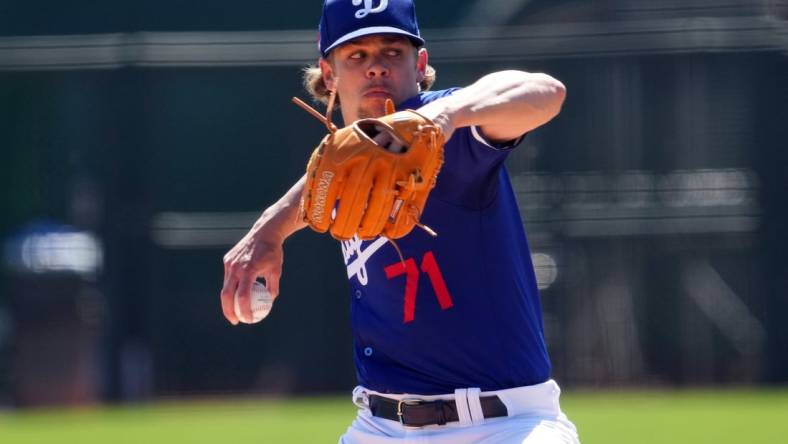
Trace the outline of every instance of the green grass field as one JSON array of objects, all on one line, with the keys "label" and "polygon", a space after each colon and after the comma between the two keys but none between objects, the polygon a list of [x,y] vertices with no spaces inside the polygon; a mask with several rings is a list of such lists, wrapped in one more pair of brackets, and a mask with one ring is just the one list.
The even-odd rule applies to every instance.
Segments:
[{"label": "green grass field", "polygon": [[[253,400],[190,401],[166,402],[142,406],[69,410],[10,411],[0,412],[0,444],[30,443],[140,443],[144,444],[161,443],[334,443],[353,418],[355,410],[347,397],[334,398],[313,398]],[[788,389],[774,390],[603,392],[574,392],[562,398],[562,407],[578,427],[583,444],[651,443],[730,444],[788,443]]]}]

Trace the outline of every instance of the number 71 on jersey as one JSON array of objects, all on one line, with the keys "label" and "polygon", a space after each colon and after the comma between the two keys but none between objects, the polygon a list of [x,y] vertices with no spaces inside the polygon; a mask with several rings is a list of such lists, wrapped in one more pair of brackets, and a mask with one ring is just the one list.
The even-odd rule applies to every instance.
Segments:
[{"label": "number 71 on jersey", "polygon": [[453,301],[446,285],[438,264],[432,251],[427,251],[423,256],[418,268],[415,259],[409,258],[403,262],[398,262],[388,266],[384,269],[387,279],[392,279],[400,276],[404,274],[406,276],[404,300],[404,310],[403,323],[407,323],[412,322],[415,318],[415,305],[419,279],[421,272],[427,274],[441,309],[446,310],[453,307]]}]

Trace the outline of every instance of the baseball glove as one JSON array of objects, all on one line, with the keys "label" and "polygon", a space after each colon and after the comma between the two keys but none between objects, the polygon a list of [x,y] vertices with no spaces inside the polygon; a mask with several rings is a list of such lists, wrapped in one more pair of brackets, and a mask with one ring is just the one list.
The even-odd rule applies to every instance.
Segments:
[{"label": "baseball glove", "polygon": [[320,119],[329,128],[329,133],[314,151],[307,165],[306,182],[301,200],[300,216],[314,230],[321,233],[329,231],[335,239],[347,240],[357,235],[361,239],[371,239],[381,235],[395,240],[406,235],[417,225],[434,235],[433,231],[418,222],[443,162],[444,138],[439,128],[430,120],[412,110],[395,112],[393,103],[387,99],[385,117],[361,119],[342,129],[336,129],[329,119],[333,100],[329,100],[329,109],[325,118],[295,97],[295,102]]}]

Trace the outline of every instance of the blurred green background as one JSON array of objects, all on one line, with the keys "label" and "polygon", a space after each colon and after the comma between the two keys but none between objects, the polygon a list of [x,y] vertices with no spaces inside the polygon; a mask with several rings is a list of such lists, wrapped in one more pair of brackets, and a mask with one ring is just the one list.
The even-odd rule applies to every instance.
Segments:
[{"label": "blurred green background", "polygon": [[[354,416],[347,398],[354,384],[345,278],[338,244],[306,230],[287,240],[281,295],[271,315],[259,325],[232,327],[221,316],[218,297],[222,279],[222,257],[262,211],[297,180],[324,129],[288,100],[301,95],[300,71],[318,57],[314,36],[322,2],[216,1],[32,1],[0,3],[0,442],[40,442],[117,439],[201,442],[226,436],[274,442],[332,442]],[[547,72],[565,83],[569,95],[560,117],[529,136],[507,161],[531,245],[544,308],[545,328],[556,380],[565,388],[565,409],[580,428],[584,442],[779,442],[785,434],[788,369],[788,210],[786,206],[788,151],[788,2],[775,0],[603,1],[568,0],[417,1],[421,28],[438,74],[437,88],[466,85],[487,72],[508,68]]]},{"label": "blurred green background", "polygon": [[[253,400],[248,399],[180,401],[120,408],[84,408],[76,410],[50,410],[0,415],[0,438],[5,442],[46,443],[105,443],[109,441],[120,443],[213,443],[219,441],[235,441],[271,443],[334,443],[354,418],[355,410],[347,397],[298,398],[289,399]],[[770,444],[781,441],[788,431],[784,416],[788,406],[788,392],[784,390],[733,390],[575,392],[562,397],[562,407],[578,428],[582,442],[586,444],[625,443],[661,444],[668,442],[709,444],[734,443]]]}]

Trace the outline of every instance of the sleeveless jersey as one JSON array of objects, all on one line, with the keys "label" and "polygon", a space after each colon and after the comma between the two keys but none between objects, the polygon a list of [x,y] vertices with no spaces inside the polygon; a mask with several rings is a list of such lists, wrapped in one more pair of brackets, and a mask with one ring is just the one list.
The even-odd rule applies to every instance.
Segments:
[{"label": "sleeveless jersey", "polygon": [[[544,339],[541,306],[526,236],[504,161],[515,144],[496,148],[486,142],[477,128],[457,128],[445,146],[445,162],[420,220],[439,234],[433,238],[418,227],[397,242],[405,259],[404,266],[392,245],[384,238],[367,241],[352,240],[341,243],[349,280],[354,356],[359,384],[376,391],[388,393],[436,394],[453,393],[456,388],[478,387],[485,391],[537,384],[548,379],[551,370]],[[457,88],[441,91],[423,92],[401,104],[398,109],[413,109],[454,92]]]}]

